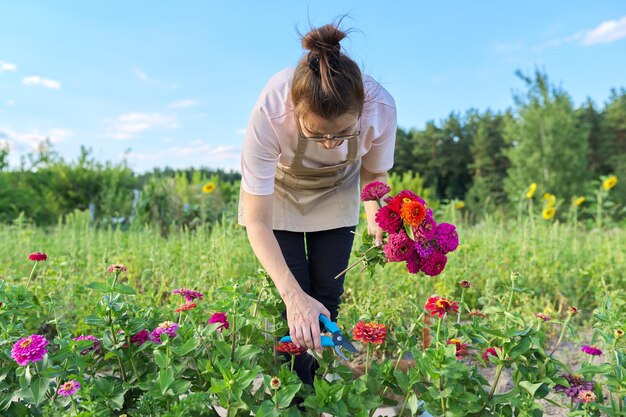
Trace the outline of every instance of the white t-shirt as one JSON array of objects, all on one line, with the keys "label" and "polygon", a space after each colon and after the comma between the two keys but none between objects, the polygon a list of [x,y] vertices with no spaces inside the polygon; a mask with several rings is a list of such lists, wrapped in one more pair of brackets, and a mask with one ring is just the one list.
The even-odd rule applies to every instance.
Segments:
[{"label": "white t-shirt", "polygon": [[[289,168],[294,157],[298,141],[298,132],[290,88],[295,68],[287,68],[274,75],[269,81],[258,98],[251,115],[245,137],[241,159],[242,187],[248,194],[259,195],[271,195],[274,190],[274,181],[278,163]],[[373,173],[381,173],[389,170],[393,165],[394,149],[397,125],[397,119],[395,103],[391,95],[376,81],[371,77],[363,75],[365,91],[365,101],[360,122],[360,134],[358,138],[357,160],[361,159],[362,167]],[[337,165],[347,160],[347,141],[332,149],[324,149],[318,146],[308,146],[303,162],[304,167],[315,168]]]}]

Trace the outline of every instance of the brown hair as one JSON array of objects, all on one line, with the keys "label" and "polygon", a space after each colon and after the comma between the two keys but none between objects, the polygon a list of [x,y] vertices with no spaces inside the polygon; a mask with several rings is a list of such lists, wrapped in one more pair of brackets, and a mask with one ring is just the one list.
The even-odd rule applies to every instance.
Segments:
[{"label": "brown hair", "polygon": [[301,38],[303,49],[310,51],[303,56],[296,67],[291,86],[291,96],[297,116],[311,112],[325,119],[332,120],[348,112],[352,112],[358,114],[362,111],[365,95],[361,72],[357,64],[351,58],[340,52],[340,41],[346,37],[346,32],[340,31],[335,24],[329,24],[313,29]]}]

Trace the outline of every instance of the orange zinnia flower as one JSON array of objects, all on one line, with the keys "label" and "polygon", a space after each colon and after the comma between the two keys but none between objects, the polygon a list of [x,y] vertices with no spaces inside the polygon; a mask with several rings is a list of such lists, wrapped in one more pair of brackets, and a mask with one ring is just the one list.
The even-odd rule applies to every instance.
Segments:
[{"label": "orange zinnia flower", "polygon": [[419,227],[426,214],[426,209],[423,204],[417,201],[413,201],[409,200],[404,202],[401,209],[401,216],[404,221],[409,225],[413,227]]},{"label": "orange zinnia flower", "polygon": [[439,318],[443,318],[446,313],[452,313],[450,312],[458,313],[459,309],[458,302],[450,301],[445,298],[436,296],[434,297],[430,297],[425,305],[425,309],[430,312],[431,316],[438,315]]},{"label": "orange zinnia flower", "polygon": [[360,341],[364,343],[382,344],[386,338],[387,334],[386,326],[383,324],[379,324],[374,322],[366,323],[362,321],[358,322],[353,330],[353,334],[354,340]]}]

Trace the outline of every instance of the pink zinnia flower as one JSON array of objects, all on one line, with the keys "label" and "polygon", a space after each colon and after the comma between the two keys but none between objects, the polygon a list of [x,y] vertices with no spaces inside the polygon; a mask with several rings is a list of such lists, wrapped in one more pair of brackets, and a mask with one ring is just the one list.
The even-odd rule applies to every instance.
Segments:
[{"label": "pink zinnia flower", "polygon": [[127,272],[127,268],[125,265],[121,264],[115,264],[111,265],[107,268],[107,272],[112,273],[116,273]]},{"label": "pink zinnia flower", "polygon": [[578,398],[582,403],[586,403],[595,402],[597,399],[596,395],[591,391],[587,390],[583,390],[578,393]]},{"label": "pink zinnia flower", "polygon": [[156,343],[161,344],[161,334],[167,333],[171,339],[177,336],[176,332],[179,326],[176,322],[166,321],[159,324],[152,332],[150,336],[150,340]]},{"label": "pink zinnia flower", "polygon": [[38,262],[41,261],[45,261],[47,260],[47,256],[45,253],[39,252],[34,252],[29,255],[29,260]]},{"label": "pink zinnia flower", "polygon": [[437,225],[432,215],[427,214],[424,219],[416,230],[416,235],[421,237],[426,240],[430,240],[434,239]]},{"label": "pink zinnia flower", "polygon": [[229,330],[229,323],[227,319],[227,314],[223,312],[216,312],[211,316],[209,320],[209,324],[217,323],[221,323],[222,324],[216,328],[221,332],[222,332],[224,328]]},{"label": "pink zinnia flower", "polygon": [[393,209],[388,206],[384,206],[378,210],[375,216],[375,219],[378,225],[385,231],[389,233],[397,233],[401,229],[402,225],[402,219],[399,212],[394,211]]},{"label": "pink zinnia flower", "polygon": [[46,348],[49,343],[45,337],[40,335],[35,334],[19,340],[15,343],[12,349],[12,358],[21,366],[25,366],[32,362],[41,361],[47,352]]},{"label": "pink zinnia flower", "polygon": [[93,350],[96,354],[100,352],[100,341],[97,337],[90,335],[82,335],[72,339],[76,341],[88,340],[93,342],[92,346],[80,352],[82,354],[80,355],[85,355]]},{"label": "pink zinnia flower", "polygon": [[459,245],[459,240],[455,225],[447,223],[442,223],[436,226],[435,235],[435,239],[439,248],[443,254],[454,251]]},{"label": "pink zinnia flower", "polygon": [[421,271],[430,276],[435,276],[440,274],[444,269],[447,262],[447,257],[439,251],[435,250],[427,257],[421,259],[420,268]]},{"label": "pink zinnia flower", "polygon": [[149,332],[145,329],[142,330],[136,334],[131,336],[130,339],[130,343],[134,343],[138,346],[142,346],[141,345],[149,340],[150,336]]},{"label": "pink zinnia flower", "polygon": [[413,254],[412,248],[414,243],[404,232],[400,231],[399,233],[391,233],[388,237],[387,242],[383,247],[383,251],[390,262],[399,262],[407,260]]},{"label": "pink zinnia flower", "polygon": [[180,288],[173,291],[174,294],[179,294],[183,296],[188,302],[192,302],[192,301],[197,298],[202,300],[203,294],[195,291],[184,288]]},{"label": "pink zinnia flower", "polygon": [[387,330],[385,324],[381,324],[374,322],[367,322],[359,321],[355,326],[352,332],[354,340],[359,341],[363,343],[382,344],[387,336]]},{"label": "pink zinnia flower", "polygon": [[551,320],[551,318],[549,315],[542,313],[536,313],[535,315],[536,317],[544,322],[546,322]]},{"label": "pink zinnia flower", "polygon": [[60,385],[57,392],[59,396],[67,397],[75,394],[77,390],[81,388],[81,386],[79,382],[75,380],[70,380]]},{"label": "pink zinnia flower", "polygon": [[363,189],[361,195],[361,201],[369,201],[380,200],[385,195],[390,192],[391,188],[386,183],[378,182],[373,182],[366,185]]},{"label": "pink zinnia flower", "polygon": [[595,356],[599,356],[603,354],[602,350],[597,347],[598,346],[592,345],[584,345],[581,349],[581,351],[589,355]]}]

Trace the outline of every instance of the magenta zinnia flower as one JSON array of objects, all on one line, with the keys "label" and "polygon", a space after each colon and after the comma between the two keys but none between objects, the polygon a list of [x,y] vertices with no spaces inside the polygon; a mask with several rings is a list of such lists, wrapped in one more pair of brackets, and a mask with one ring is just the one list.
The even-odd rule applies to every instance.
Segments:
[{"label": "magenta zinnia flower", "polygon": [[211,316],[209,320],[209,324],[217,323],[221,323],[222,324],[216,328],[221,332],[222,332],[224,328],[229,330],[229,323],[227,319],[227,314],[223,312],[216,312]]},{"label": "magenta zinnia flower", "polygon": [[436,226],[435,235],[435,239],[440,249],[443,254],[454,251],[459,245],[459,240],[455,225],[447,223],[442,223]]},{"label": "magenta zinnia flower", "polygon": [[152,332],[150,336],[150,340],[156,343],[161,344],[161,334],[167,333],[171,339],[177,336],[176,332],[179,326],[176,322],[166,321],[159,324]]},{"label": "magenta zinnia flower", "polygon": [[149,340],[150,336],[149,332],[145,329],[142,330],[136,334],[131,336],[130,339],[130,343],[134,343],[138,346],[140,346],[144,343]]},{"label": "magenta zinnia flower", "polygon": [[589,355],[595,356],[599,356],[603,354],[602,350],[597,347],[598,346],[592,345],[584,345],[581,349],[581,351]]},{"label": "magenta zinnia flower", "polygon": [[401,229],[402,225],[402,219],[399,212],[394,211],[390,206],[384,206],[378,210],[375,216],[375,219],[378,225],[385,231],[389,233],[397,233]]},{"label": "magenta zinnia flower", "polygon": [[548,315],[544,313],[536,313],[535,315],[536,317],[544,322],[550,321],[551,319],[552,318]]},{"label": "magenta zinnia flower", "polygon": [[419,272],[420,258],[416,252],[413,252],[406,262],[406,267],[409,273],[413,274],[417,274]]},{"label": "magenta zinnia flower", "polygon": [[36,362],[42,360],[47,351],[48,340],[43,336],[34,334],[19,340],[13,345],[11,357],[21,366],[25,366],[32,362]]},{"label": "magenta zinnia flower", "polygon": [[432,240],[428,240],[420,236],[416,236],[415,244],[414,246],[420,258],[426,258],[430,256],[435,249],[434,244]]},{"label": "magenta zinnia flower", "polygon": [[391,262],[399,262],[407,260],[413,253],[412,247],[414,243],[404,232],[400,231],[399,233],[393,233],[388,236],[387,243],[383,247],[383,251],[387,258]]},{"label": "magenta zinnia flower", "polygon": [[202,300],[203,294],[195,291],[184,288],[180,288],[173,291],[174,294],[179,294],[183,296],[186,300],[186,301],[191,302],[195,299],[197,298]]},{"label": "magenta zinnia flower", "polygon": [[96,354],[100,352],[100,341],[97,337],[90,335],[82,335],[72,339],[76,341],[88,340],[93,342],[92,346],[80,352],[82,354],[80,355],[85,355],[93,350]]},{"label": "magenta zinnia flower", "polygon": [[435,250],[427,257],[421,259],[420,268],[421,271],[430,276],[435,276],[440,274],[444,269],[447,262],[447,257],[443,254],[436,250]]},{"label": "magenta zinnia flower", "polygon": [[416,230],[416,235],[426,240],[431,240],[435,238],[436,229],[437,225],[432,215],[427,214],[424,219]]},{"label": "magenta zinnia flower", "polygon": [[57,393],[60,396],[66,397],[74,395],[77,390],[81,388],[81,386],[79,382],[75,380],[70,380],[66,382],[59,386]]},{"label": "magenta zinnia flower", "polygon": [[376,181],[378,182],[373,182],[366,185],[363,189],[361,195],[361,201],[369,201],[380,200],[385,195],[390,192],[391,188],[387,184]]},{"label": "magenta zinnia flower", "polygon": [[558,384],[554,387],[555,392],[563,392],[575,403],[579,402],[580,400],[578,396],[580,392],[589,391],[593,390],[594,385],[593,381],[588,381],[584,379],[582,375],[578,374],[564,374],[563,377],[569,382],[569,386]]},{"label": "magenta zinnia flower", "polygon": [[29,260],[38,262],[41,261],[45,261],[47,260],[47,256],[45,253],[39,252],[34,252],[29,255]]}]

